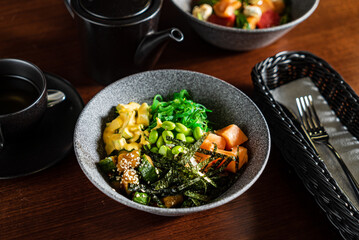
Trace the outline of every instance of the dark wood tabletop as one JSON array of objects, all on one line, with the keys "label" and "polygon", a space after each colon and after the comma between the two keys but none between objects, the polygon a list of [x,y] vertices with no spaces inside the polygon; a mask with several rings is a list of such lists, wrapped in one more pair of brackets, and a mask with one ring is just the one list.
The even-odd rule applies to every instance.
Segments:
[{"label": "dark wood tabletop", "polygon": [[[166,217],[154,215],[129,208],[109,198],[92,185],[79,167],[73,150],[63,159],[52,167],[32,175],[11,179],[0,180],[0,239],[287,239],[340,239],[340,236],[310,195],[294,172],[286,163],[281,155],[277,146],[273,145],[267,166],[257,182],[241,196],[223,206],[211,210],[182,217]],[[155,67],[157,69],[187,69],[212,75],[234,85],[248,95],[253,98],[253,88],[250,73],[256,63],[285,50],[300,50],[309,51],[327,61],[345,80],[355,91],[359,93],[359,2],[355,0],[340,1],[336,0],[323,0],[312,16],[273,44],[264,48],[246,52],[235,52],[219,49],[208,44],[196,35],[169,2],[165,0],[160,22],[160,30],[174,25],[183,31],[186,39],[181,43],[170,43]],[[22,0],[10,1],[0,0],[0,58],[17,58],[27,60],[34,63],[44,71],[56,74],[71,82],[83,99],[85,104],[104,87],[87,76],[83,69],[79,40],[76,27],[62,0]]]}]

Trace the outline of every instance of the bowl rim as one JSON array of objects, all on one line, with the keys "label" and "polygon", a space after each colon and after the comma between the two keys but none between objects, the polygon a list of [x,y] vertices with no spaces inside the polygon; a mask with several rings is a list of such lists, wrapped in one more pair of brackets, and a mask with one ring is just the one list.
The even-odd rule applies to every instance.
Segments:
[{"label": "bowl rim", "polygon": [[280,25],[268,28],[258,29],[245,29],[230,27],[223,26],[205,21],[200,20],[188,12],[183,10],[182,8],[177,5],[176,0],[171,0],[172,4],[181,12],[185,14],[188,17],[195,21],[197,23],[202,25],[206,27],[210,27],[214,28],[218,30],[229,31],[234,33],[238,32],[247,33],[251,33],[256,34],[270,32],[278,31],[294,27],[305,20],[310,16],[311,16],[318,6],[320,1],[321,0],[313,0],[315,1],[312,7],[303,15],[301,17],[287,23]]},{"label": "bowl rim", "polygon": [[[261,111],[252,99],[251,99],[239,89],[231,84],[225,81],[210,75],[194,71],[175,69],[162,69],[158,70],[153,70],[137,73],[120,79],[112,83],[97,93],[86,105],[78,118],[74,132],[74,149],[77,161],[81,169],[91,183],[99,190],[110,198],[128,207],[158,215],[167,216],[179,216],[211,209],[221,206],[233,200],[241,195],[249,189],[259,178],[262,174],[268,162],[271,148],[271,137],[268,124],[264,116]],[[167,71],[181,73],[194,74],[218,81],[239,92],[244,97],[253,104],[253,105],[263,122],[268,139],[265,139],[267,145],[267,149],[263,161],[263,163],[260,168],[252,179],[238,191],[230,195],[223,198],[219,197],[219,200],[199,206],[183,208],[163,208],[139,204],[114,191],[116,195],[113,195],[113,192],[110,192],[105,189],[93,179],[83,163],[77,147],[76,148],[79,125],[80,121],[85,114],[87,110],[96,99],[99,94],[116,85],[121,81],[148,73],[163,72],[169,72]]]}]

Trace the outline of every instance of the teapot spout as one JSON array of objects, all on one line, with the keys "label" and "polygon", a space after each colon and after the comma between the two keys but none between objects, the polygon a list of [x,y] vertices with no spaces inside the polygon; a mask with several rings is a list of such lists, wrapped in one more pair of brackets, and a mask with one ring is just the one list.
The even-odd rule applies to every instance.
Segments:
[{"label": "teapot spout", "polygon": [[175,28],[172,28],[158,32],[151,33],[144,37],[137,48],[136,52],[134,56],[134,62],[137,67],[141,70],[146,70],[151,69],[155,65],[163,51],[167,45],[170,40],[175,40],[173,41],[179,42],[183,41],[184,37],[183,33],[179,29]]}]

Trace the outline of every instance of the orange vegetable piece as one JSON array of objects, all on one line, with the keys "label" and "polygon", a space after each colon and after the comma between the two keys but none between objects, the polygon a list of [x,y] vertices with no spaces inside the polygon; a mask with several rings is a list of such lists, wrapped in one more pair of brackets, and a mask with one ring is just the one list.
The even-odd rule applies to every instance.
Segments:
[{"label": "orange vegetable piece", "polygon": [[248,18],[247,16],[247,21],[250,27],[250,29],[255,29],[257,24],[259,20],[259,19],[258,17],[250,16]]},{"label": "orange vegetable piece", "polygon": [[176,206],[182,203],[184,199],[182,194],[179,195],[167,196],[162,198],[162,200],[165,206],[168,208]]},{"label": "orange vegetable piece", "polygon": [[210,133],[209,134],[203,142],[201,146],[199,147],[206,150],[213,151],[214,149],[215,144],[216,144],[218,149],[225,149],[226,145],[226,141],[223,137],[216,134]]},{"label": "orange vegetable piece", "polygon": [[284,0],[277,0],[272,2],[274,6],[274,11],[275,11],[280,14],[284,11],[285,7],[285,5]]},{"label": "orange vegetable piece", "polygon": [[[229,151],[218,149],[217,148],[217,152],[231,157],[238,157],[238,168],[236,168],[236,162],[234,161],[230,162],[225,169],[227,171],[235,173],[239,169],[246,163],[248,162],[248,155],[246,147],[238,146]],[[201,153],[196,152],[195,156],[197,161],[200,162],[205,160],[209,158],[211,156]],[[214,160],[207,165],[207,168],[211,167],[214,164],[218,161],[222,159],[219,158],[215,160]],[[223,163],[224,165],[225,160],[223,160],[221,164],[217,167],[220,167]]]},{"label": "orange vegetable piece", "polygon": [[133,150],[130,152],[124,152],[118,155],[117,164],[117,166],[118,170],[122,172],[127,169],[137,167],[140,163],[141,159],[139,150]]},{"label": "orange vegetable piece", "polygon": [[241,2],[237,0],[221,0],[213,6],[213,9],[216,15],[220,17],[229,17],[233,15],[234,15],[235,10],[239,9],[241,6]]},{"label": "orange vegetable piece", "polygon": [[247,148],[246,148],[242,146],[239,146],[234,150],[238,152],[238,162],[239,160],[238,169],[239,169],[246,163],[248,162],[248,153]]},{"label": "orange vegetable piece", "polygon": [[[231,157],[237,157],[237,151],[234,147],[232,150],[233,151],[229,151],[223,150],[218,149],[217,152]],[[236,173],[237,170],[236,167],[235,161],[231,161],[227,166],[225,169],[226,171],[230,171],[231,172]],[[218,166],[220,167],[223,163],[224,165],[225,160],[223,160],[223,162]],[[214,159],[213,163],[217,162],[219,159],[215,160]]]},{"label": "orange vegetable piece", "polygon": [[202,153],[196,152],[194,156],[196,160],[198,163],[203,161],[207,159],[207,158],[210,156]]},{"label": "orange vegetable piece", "polygon": [[[241,146],[238,146],[234,148],[233,147],[232,151],[220,150],[218,150],[218,153],[220,153],[224,154],[228,156],[238,157],[238,168],[236,168],[236,164],[235,161],[230,162],[225,169],[227,171],[233,172],[234,173],[241,168],[244,164],[248,162],[248,155],[247,150],[245,147]],[[222,165],[224,162],[223,160],[223,162]]]},{"label": "orange vegetable piece", "polygon": [[234,147],[242,144],[248,140],[248,138],[238,126],[234,124],[232,124],[228,126],[219,130],[215,131],[216,134],[221,136],[225,139],[226,143],[226,150],[232,150]]},{"label": "orange vegetable piece", "polygon": [[139,183],[139,179],[137,174],[135,170],[130,168],[129,169],[125,169],[123,174],[122,179],[120,183],[121,184],[120,188],[125,191],[129,196],[131,193],[128,189],[129,182],[130,183],[137,184]]},{"label": "orange vegetable piece", "polygon": [[259,4],[258,3],[258,7],[262,10],[262,14],[263,13],[267,11],[272,10],[272,12],[275,8],[275,7],[272,1],[270,0],[262,0],[261,2],[263,3]]}]

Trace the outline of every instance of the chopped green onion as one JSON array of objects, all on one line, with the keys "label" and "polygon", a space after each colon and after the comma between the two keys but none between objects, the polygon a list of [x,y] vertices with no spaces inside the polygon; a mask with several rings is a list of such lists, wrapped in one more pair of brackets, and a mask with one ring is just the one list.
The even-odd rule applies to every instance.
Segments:
[{"label": "chopped green onion", "polygon": [[150,197],[147,193],[139,192],[135,192],[134,196],[133,194],[133,199],[132,199],[133,201],[144,205],[148,205],[149,201],[150,201]]}]

